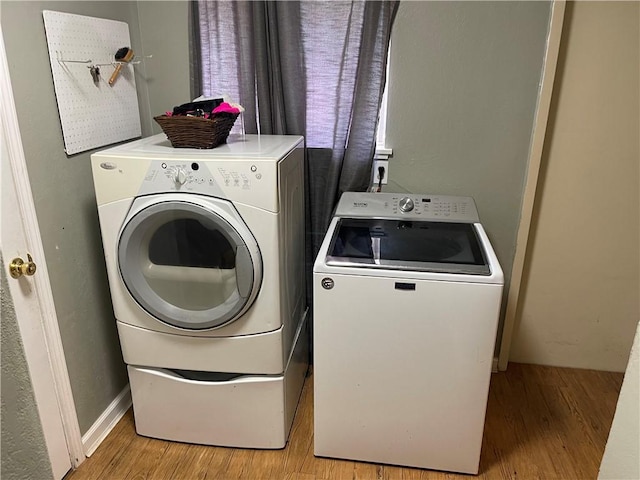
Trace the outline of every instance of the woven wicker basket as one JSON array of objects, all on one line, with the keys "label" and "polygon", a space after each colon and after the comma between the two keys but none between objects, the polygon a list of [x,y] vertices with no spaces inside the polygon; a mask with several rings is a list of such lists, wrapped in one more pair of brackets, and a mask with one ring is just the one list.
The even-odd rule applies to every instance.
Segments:
[{"label": "woven wicker basket", "polygon": [[181,116],[170,116],[162,115],[153,118],[159,124],[174,148],[187,148],[210,149],[226,142],[229,133],[234,124],[238,114],[224,113],[220,113],[211,119],[206,119],[201,117]]}]

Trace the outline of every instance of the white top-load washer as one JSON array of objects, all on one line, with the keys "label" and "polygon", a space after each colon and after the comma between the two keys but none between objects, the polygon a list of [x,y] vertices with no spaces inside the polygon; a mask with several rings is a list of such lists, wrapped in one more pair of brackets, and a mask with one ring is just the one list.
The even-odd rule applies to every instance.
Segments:
[{"label": "white top-load washer", "polygon": [[504,280],[498,261],[479,219],[474,201],[468,197],[382,193],[347,193],[342,195],[314,265],[314,455],[469,473],[478,472],[489,384]]}]

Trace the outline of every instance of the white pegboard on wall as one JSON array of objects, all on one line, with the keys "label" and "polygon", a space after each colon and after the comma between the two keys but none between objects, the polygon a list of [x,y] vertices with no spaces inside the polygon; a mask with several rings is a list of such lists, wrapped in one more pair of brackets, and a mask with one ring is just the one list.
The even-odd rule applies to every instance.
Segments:
[{"label": "white pegboard on wall", "polygon": [[[111,86],[108,82],[116,66],[115,55],[120,48],[131,46],[128,24],[123,22],[51,11],[43,11],[43,15],[52,73],[66,152],[69,155],[141,136],[141,128],[134,73],[134,61],[123,65],[120,74]],[[95,68],[99,69],[99,75],[95,76]]]}]

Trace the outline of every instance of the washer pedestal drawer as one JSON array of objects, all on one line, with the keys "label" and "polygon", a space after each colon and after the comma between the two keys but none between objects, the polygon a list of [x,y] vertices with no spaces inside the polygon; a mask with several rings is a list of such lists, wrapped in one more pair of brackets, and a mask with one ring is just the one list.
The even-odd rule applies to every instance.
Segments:
[{"label": "washer pedestal drawer", "polygon": [[230,447],[276,449],[285,447],[304,381],[308,365],[308,340],[305,321],[299,330],[294,349],[283,374],[278,376],[256,375],[244,375],[228,381],[215,382],[186,379],[169,370],[128,366],[128,371],[132,394],[136,431],[140,435],[173,441]]}]

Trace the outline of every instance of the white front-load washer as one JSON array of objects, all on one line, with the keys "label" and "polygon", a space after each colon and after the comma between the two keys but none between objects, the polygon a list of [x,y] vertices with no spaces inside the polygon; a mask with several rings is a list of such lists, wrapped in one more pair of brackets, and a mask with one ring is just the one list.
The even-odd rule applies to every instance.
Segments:
[{"label": "white front-load washer", "polygon": [[[128,364],[138,434],[174,440],[232,446],[279,448],[287,437],[294,392],[301,389],[306,363],[301,362],[307,341],[304,281],[304,152],[302,136],[232,136],[225,145],[209,150],[173,148],[164,135],[160,134],[92,154],[92,168],[109,283],[124,361]],[[263,410],[276,413],[270,416],[253,406],[258,391],[263,391]],[[278,431],[271,425],[283,419],[285,426]],[[207,409],[216,404],[215,416]]]},{"label": "white front-load washer", "polygon": [[479,221],[474,201],[468,197],[382,193],[343,193],[315,263],[313,277],[314,305],[314,455],[477,474],[479,462],[488,392],[503,286],[503,273],[487,236]]}]

